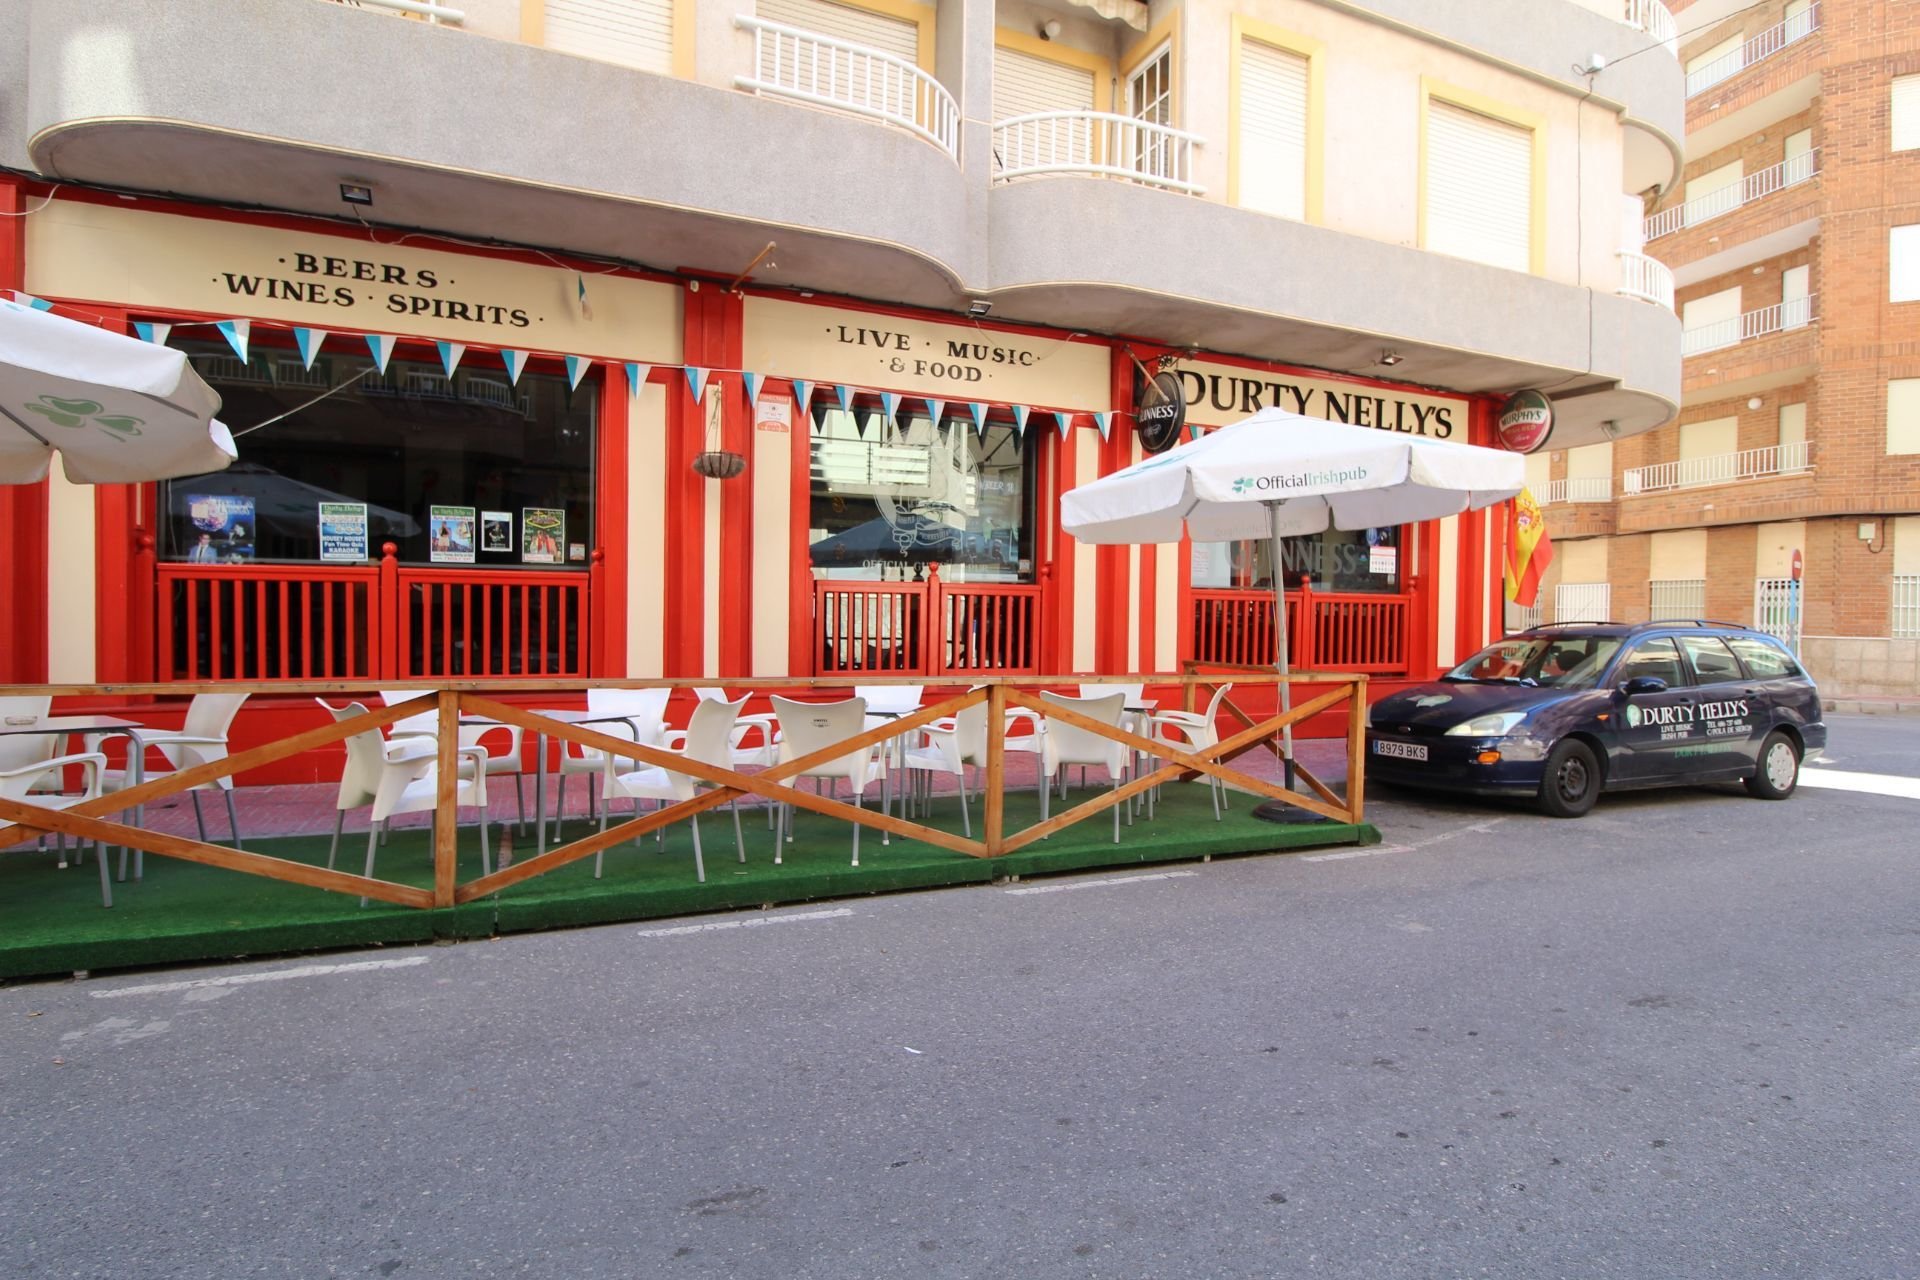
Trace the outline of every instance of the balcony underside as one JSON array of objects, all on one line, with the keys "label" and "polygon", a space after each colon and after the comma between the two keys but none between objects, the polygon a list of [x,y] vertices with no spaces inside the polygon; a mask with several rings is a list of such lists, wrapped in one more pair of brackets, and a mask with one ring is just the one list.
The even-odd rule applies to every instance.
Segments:
[{"label": "balcony underside", "polygon": [[[1716,241],[1721,238],[1710,232],[1712,221],[1673,238],[1677,241],[1671,255],[1664,244],[1657,246],[1673,270],[1676,286],[1682,288],[1804,248],[1820,231],[1817,200],[1792,201],[1798,207],[1784,211],[1789,215],[1804,214],[1780,229],[1739,239],[1722,249]],[[1755,217],[1744,209],[1737,212],[1738,220],[1728,219],[1729,240],[1734,226],[1752,227]],[[1688,247],[1704,247],[1708,252],[1690,260],[1682,260]]]},{"label": "balcony underside", "polygon": [[1699,95],[1690,106],[1686,149],[1688,157],[1702,158],[1807,109],[1819,94],[1821,79],[1813,51],[1818,42],[1810,40],[1779,55],[1792,63],[1759,63],[1742,74]]}]

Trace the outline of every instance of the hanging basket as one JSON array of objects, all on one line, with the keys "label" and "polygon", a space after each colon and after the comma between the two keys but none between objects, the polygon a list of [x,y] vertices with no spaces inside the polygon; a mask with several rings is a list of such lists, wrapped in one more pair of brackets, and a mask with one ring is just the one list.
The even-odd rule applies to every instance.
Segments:
[{"label": "hanging basket", "polygon": [[742,454],[728,451],[703,451],[697,455],[692,465],[697,474],[713,479],[724,480],[735,478],[742,474],[746,465],[746,460]]}]

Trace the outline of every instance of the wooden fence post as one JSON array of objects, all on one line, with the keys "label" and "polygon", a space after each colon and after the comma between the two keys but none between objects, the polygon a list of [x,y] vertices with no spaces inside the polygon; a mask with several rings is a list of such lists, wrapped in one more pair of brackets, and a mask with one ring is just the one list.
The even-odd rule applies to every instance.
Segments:
[{"label": "wooden fence post", "polygon": [[[433,906],[452,907],[456,882],[457,792],[460,780],[458,774],[458,737],[460,693],[444,689],[438,692],[436,799],[433,846],[434,868]],[[476,787],[484,781],[476,776]]]},{"label": "wooden fence post", "polygon": [[1005,745],[1006,693],[1004,683],[996,679],[988,687],[987,712],[987,752],[984,811],[984,841],[988,858],[999,856],[1003,850],[1004,838]]},{"label": "wooden fence post", "polygon": [[1351,823],[1358,824],[1364,820],[1364,803],[1365,733],[1367,705],[1367,678],[1363,673],[1351,684],[1348,712],[1347,776],[1347,799]]}]

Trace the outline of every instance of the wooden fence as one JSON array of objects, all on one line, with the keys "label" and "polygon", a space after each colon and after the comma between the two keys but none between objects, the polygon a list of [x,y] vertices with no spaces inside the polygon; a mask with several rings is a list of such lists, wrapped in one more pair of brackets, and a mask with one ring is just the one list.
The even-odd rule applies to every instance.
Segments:
[{"label": "wooden fence", "polygon": [[1037,584],[949,583],[932,570],[922,582],[886,582],[828,579],[816,580],[814,600],[814,672],[823,676],[838,672],[865,672],[886,675],[965,676],[973,673],[1024,674],[1039,671],[1041,589]]},{"label": "wooden fence", "polygon": [[[1286,593],[1289,662],[1295,670],[1328,669],[1382,675],[1409,675],[1412,649],[1408,635],[1412,617],[1409,594],[1333,593],[1308,589]],[[1189,658],[1206,664],[1271,667],[1276,661],[1273,598],[1271,591],[1194,589]]]},{"label": "wooden fence", "polygon": [[[1240,726],[1208,749],[1194,751],[1129,732],[1039,699],[1046,688],[1075,688],[1081,677],[994,678],[822,750],[751,773],[706,764],[497,701],[498,693],[572,694],[583,685],[504,681],[421,688],[419,697],[248,749],[216,762],[179,770],[61,811],[0,798],[0,844],[0,850],[49,832],[410,907],[445,907],[476,900],[629,840],[744,797],[757,797],[980,858],[1000,857],[1103,813],[1161,784],[1209,775],[1241,789],[1346,824],[1364,820],[1365,674],[1282,677],[1269,673],[1235,673],[1235,684],[1251,686],[1308,681],[1323,689],[1284,714],[1256,719],[1227,704]],[[438,715],[433,887],[426,889],[139,828],[109,816],[423,713]],[[456,875],[456,753],[461,716],[481,717],[699,779],[712,789],[465,882]],[[978,840],[799,789],[788,781],[812,767],[915,731],[985,702],[989,750],[981,784],[986,820]],[[1015,832],[1006,829],[1005,729],[1009,711],[1027,711],[1122,744],[1153,760],[1155,767],[1068,810]],[[1347,792],[1343,797],[1295,760],[1293,773],[1308,789],[1297,792],[1230,766],[1247,751],[1278,751],[1280,730],[1345,704]],[[24,686],[0,689],[6,695],[121,696],[240,691],[248,685]],[[1179,687],[1183,707],[1212,696],[1220,677],[1189,674],[1180,677],[1115,675],[1101,679]],[[251,686],[253,692],[302,693],[372,699],[373,687],[330,682]],[[844,692],[844,685],[764,679],[730,682],[737,690]],[[588,687],[693,689],[692,680],[585,681]],[[880,677],[870,683],[912,683]]]}]

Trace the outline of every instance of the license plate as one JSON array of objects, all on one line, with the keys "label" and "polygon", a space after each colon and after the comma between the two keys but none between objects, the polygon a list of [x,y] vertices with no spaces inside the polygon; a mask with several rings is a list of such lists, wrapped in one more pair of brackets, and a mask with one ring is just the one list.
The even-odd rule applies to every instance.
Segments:
[{"label": "license plate", "polygon": [[1428,745],[1396,742],[1385,740],[1375,740],[1374,753],[1382,756],[1423,762],[1428,760]]}]

